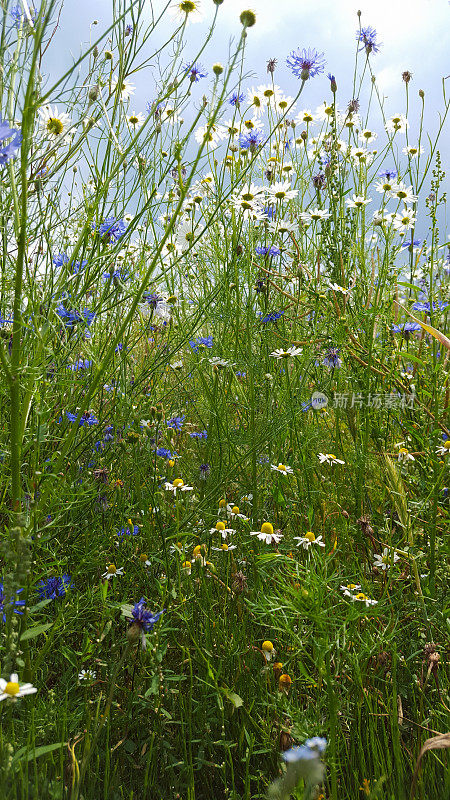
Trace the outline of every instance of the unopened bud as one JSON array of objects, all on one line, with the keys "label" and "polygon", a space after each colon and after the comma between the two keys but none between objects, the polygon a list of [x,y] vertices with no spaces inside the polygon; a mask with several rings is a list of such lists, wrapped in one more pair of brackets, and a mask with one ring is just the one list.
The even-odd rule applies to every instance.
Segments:
[{"label": "unopened bud", "polygon": [[213,71],[216,76],[219,76],[223,71],[224,70],[223,65],[219,63],[215,63],[212,68]]},{"label": "unopened bud", "polygon": [[244,10],[240,16],[240,20],[244,28],[251,27],[255,24],[256,20],[256,16],[254,12],[250,10]]}]

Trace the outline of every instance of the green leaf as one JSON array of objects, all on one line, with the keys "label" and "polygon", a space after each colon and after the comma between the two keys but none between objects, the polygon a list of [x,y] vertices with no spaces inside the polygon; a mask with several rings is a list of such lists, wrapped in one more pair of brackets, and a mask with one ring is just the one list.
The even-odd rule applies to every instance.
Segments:
[{"label": "green leaf", "polygon": [[53,743],[55,744],[41,746],[34,749],[27,747],[20,748],[14,755],[11,762],[12,766],[25,760],[30,761],[41,756],[66,746],[66,742]]},{"label": "green leaf", "polygon": [[237,694],[236,693],[225,688],[223,688],[223,692],[224,694],[227,698],[233,705],[236,708],[243,706],[243,701],[241,697]]},{"label": "green leaf", "polygon": [[53,626],[53,622],[50,623],[38,625],[28,629],[22,634],[21,638],[21,642],[34,638],[43,633]]}]

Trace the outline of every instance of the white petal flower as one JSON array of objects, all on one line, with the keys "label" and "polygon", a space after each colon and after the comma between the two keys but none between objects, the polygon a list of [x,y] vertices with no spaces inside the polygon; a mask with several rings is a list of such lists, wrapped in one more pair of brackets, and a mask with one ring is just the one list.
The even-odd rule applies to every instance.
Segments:
[{"label": "white petal flower", "polygon": [[[136,86],[125,78],[123,78],[119,90],[120,95],[120,99],[124,101],[129,99],[135,93]],[[111,82],[111,92],[114,93],[118,87],[119,81],[118,77],[114,76]]]},{"label": "white petal flower", "polygon": [[11,700],[15,700],[26,695],[37,693],[37,689],[30,683],[19,684],[18,675],[14,673],[10,675],[10,680],[7,681],[0,677],[0,701],[7,699]]},{"label": "white petal flower", "polygon": [[384,571],[388,570],[389,571],[392,564],[397,562],[399,558],[395,551],[391,551],[387,548],[384,548],[382,555],[376,554],[374,556],[374,561],[373,566],[378,568]]},{"label": "white petal flower", "polygon": [[271,464],[271,469],[280,473],[284,475],[291,474],[293,474],[293,469],[290,467],[279,462],[278,465]]},{"label": "white petal flower", "polygon": [[323,453],[319,453],[318,456],[320,463],[327,463],[332,465],[337,464],[345,464],[345,461],[339,459],[333,454]]},{"label": "white petal flower", "polygon": [[308,550],[311,545],[317,545],[321,547],[325,547],[325,544],[322,539],[322,535],[316,537],[312,531],[308,531],[304,537],[293,537],[298,542],[297,546],[301,546],[305,549]]},{"label": "white petal flower", "polygon": [[281,359],[298,356],[302,354],[302,349],[297,347],[291,346],[285,350],[280,348],[270,353],[270,357],[271,356],[277,359]]},{"label": "white petal flower", "polygon": [[54,141],[66,142],[70,142],[70,138],[67,134],[71,124],[71,120],[68,114],[64,112],[59,113],[57,106],[52,107],[47,105],[38,110],[40,127],[47,137]]},{"label": "white petal flower", "polygon": [[123,576],[123,567],[117,568],[114,564],[110,564],[107,568],[106,572],[102,574],[102,578],[108,580],[108,581],[115,577],[119,577]]}]

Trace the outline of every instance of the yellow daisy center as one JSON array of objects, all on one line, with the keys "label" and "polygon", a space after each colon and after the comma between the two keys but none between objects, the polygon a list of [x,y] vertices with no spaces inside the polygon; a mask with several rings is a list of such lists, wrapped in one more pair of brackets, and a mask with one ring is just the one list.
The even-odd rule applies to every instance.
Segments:
[{"label": "yellow daisy center", "polygon": [[227,544],[225,543],[224,543],[221,545],[221,549],[225,551],[229,551],[227,550],[229,549]]},{"label": "yellow daisy center", "polygon": [[308,531],[305,533],[305,537],[308,541],[313,542],[314,542],[316,538],[314,533],[312,531]]},{"label": "yellow daisy center", "polygon": [[231,513],[237,515],[235,514],[239,514],[239,507],[237,506],[233,506],[231,510]]},{"label": "yellow daisy center", "polygon": [[115,565],[114,564],[110,564],[109,566],[108,564],[107,570],[108,574],[115,574],[117,571],[117,569]]},{"label": "yellow daisy center", "polygon": [[262,646],[262,650],[263,650],[270,653],[272,652],[274,648],[273,643],[269,640],[267,640],[263,642]]},{"label": "yellow daisy center", "polygon": [[278,470],[281,471],[286,471],[286,466],[280,463],[278,465]]},{"label": "yellow daisy center", "polygon": [[180,478],[175,478],[173,482],[173,486],[177,488],[181,488],[184,484],[184,481]]},{"label": "yellow daisy center", "polygon": [[148,560],[148,555],[146,553],[142,553],[140,556],[140,561],[144,563]]},{"label": "yellow daisy center", "polygon": [[219,502],[219,508],[224,508],[226,505],[226,501],[225,499],[221,499]]},{"label": "yellow daisy center", "polygon": [[446,449],[450,450],[450,439],[448,439],[443,443],[443,447]]},{"label": "yellow daisy center", "polygon": [[18,694],[20,690],[20,687],[18,682],[13,681],[9,681],[8,683],[7,681],[5,688],[4,687],[4,692],[12,697]]},{"label": "yellow daisy center", "polygon": [[272,524],[268,522],[264,522],[261,526],[261,532],[265,534],[269,534],[273,535],[274,530]]},{"label": "yellow daisy center", "polygon": [[47,124],[47,129],[50,133],[58,135],[62,133],[63,129],[63,124],[60,119],[52,117],[48,119]]},{"label": "yellow daisy center", "polygon": [[221,521],[218,521],[215,526],[216,530],[221,531],[225,530],[225,523]]},{"label": "yellow daisy center", "polygon": [[190,0],[183,0],[179,5],[180,10],[187,14],[188,14],[196,10],[196,4]]},{"label": "yellow daisy center", "polygon": [[360,592],[356,595],[355,594],[356,599],[360,600],[364,600],[368,599],[366,595],[364,593]]}]

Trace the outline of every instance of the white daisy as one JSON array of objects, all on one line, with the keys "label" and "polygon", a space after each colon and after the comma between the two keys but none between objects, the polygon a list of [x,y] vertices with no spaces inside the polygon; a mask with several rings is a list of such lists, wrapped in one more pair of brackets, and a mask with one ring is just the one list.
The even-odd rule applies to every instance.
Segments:
[{"label": "white daisy", "polygon": [[299,190],[292,189],[289,180],[284,182],[277,182],[269,187],[268,193],[270,197],[276,200],[281,201],[291,200],[297,196]]},{"label": "white daisy", "polygon": [[345,464],[345,461],[339,459],[333,454],[329,454],[319,453],[318,456],[320,463],[327,463],[331,465],[338,464]]},{"label": "white daisy", "polygon": [[407,187],[403,182],[398,182],[400,183],[396,183],[392,189],[391,196],[400,200],[403,200],[405,204],[410,203],[414,203],[418,199],[416,195],[413,194],[413,190],[412,186]]},{"label": "white daisy", "polygon": [[234,529],[226,528],[225,523],[219,520],[214,527],[210,529],[210,533],[213,534],[219,532],[224,540],[230,535],[235,533]]},{"label": "white daisy", "polygon": [[201,145],[205,140],[207,144],[216,145],[224,138],[225,134],[223,127],[215,124],[208,126],[209,125],[200,126],[195,132],[194,136],[196,141]]},{"label": "white daisy", "polygon": [[271,464],[271,469],[280,473],[284,475],[291,474],[293,474],[293,469],[290,467],[279,462],[278,465]]},{"label": "white daisy", "polygon": [[236,549],[236,545],[228,545],[228,544],[224,542],[220,547],[212,547],[212,550],[220,552],[227,552]]},{"label": "white daisy", "polygon": [[393,220],[393,225],[396,230],[403,233],[414,228],[416,222],[416,218],[412,209],[405,208],[403,211],[396,214]]},{"label": "white daisy", "polygon": [[373,566],[378,568],[384,571],[388,571],[393,563],[395,564],[399,560],[399,556],[394,551],[390,551],[388,548],[384,548],[382,555],[376,554],[374,555],[374,559]]},{"label": "white daisy", "polygon": [[91,670],[86,670],[82,669],[78,676],[78,680],[86,682],[90,681],[95,680],[96,676],[96,672]]},{"label": "white daisy", "polygon": [[400,133],[405,133],[409,123],[405,115],[399,113],[396,114],[388,120],[385,127],[387,132],[391,134]]},{"label": "white daisy", "polygon": [[409,158],[418,158],[418,156],[424,152],[424,148],[421,146],[418,145],[414,146],[409,146],[405,147],[402,151],[404,154],[409,156]]},{"label": "white daisy", "polygon": [[127,120],[128,124],[132,129],[136,130],[144,124],[146,118],[143,113],[139,112],[140,113],[133,113],[127,116]]},{"label": "white daisy", "polygon": [[272,524],[267,522],[264,522],[261,527],[261,530],[256,532],[250,532],[250,535],[255,536],[260,540],[268,544],[274,543],[277,544],[280,542],[284,535],[280,533],[275,533]]},{"label": "white daisy", "polygon": [[347,596],[351,596],[352,593],[361,590],[361,585],[351,583],[347,585],[342,585],[340,586],[340,590]]},{"label": "white daisy", "polygon": [[256,91],[253,87],[247,90],[247,103],[251,106],[253,115],[258,117],[264,114],[267,104],[266,99],[262,93],[257,89]]},{"label": "white daisy", "polygon": [[193,491],[193,487],[186,486],[181,478],[176,478],[171,482],[165,482],[164,487],[167,491],[172,491],[176,497],[178,491],[184,492],[189,491]]},{"label": "white daisy", "polygon": [[369,203],[372,202],[372,198],[365,198],[359,195],[353,194],[352,199],[346,199],[346,203],[349,208],[360,208]]},{"label": "white daisy", "polygon": [[64,112],[59,113],[57,106],[52,107],[47,105],[38,110],[40,126],[42,131],[50,138],[54,141],[66,142],[71,140],[68,136],[68,131],[71,125],[71,120],[68,114]]},{"label": "white daisy", "polygon": [[313,222],[322,221],[327,219],[332,215],[325,209],[320,209],[316,208],[311,210],[308,212],[303,212],[299,214],[300,219],[307,224],[313,221]]},{"label": "white daisy", "polygon": [[14,672],[10,677],[9,682],[0,677],[0,701],[7,699],[11,700],[15,700],[26,695],[37,693],[37,689],[30,683],[19,684],[18,675]]},{"label": "white daisy", "polygon": [[239,518],[245,520],[243,521],[248,521],[248,517],[240,513],[239,507],[235,505],[229,504],[227,504],[226,509],[227,516],[231,519]]},{"label": "white daisy", "polygon": [[297,347],[292,346],[285,350],[280,348],[270,353],[270,357],[271,356],[277,359],[281,359],[298,356],[298,355],[302,354],[302,349]]},{"label": "white daisy", "polygon": [[437,447],[435,452],[437,453],[435,454],[442,456],[446,455],[450,455],[450,439],[448,439],[444,441],[443,445]]},{"label": "white daisy", "polygon": [[109,564],[107,568],[106,572],[102,574],[102,578],[109,581],[113,578],[123,576],[123,567],[118,568],[113,564]]},{"label": "white daisy", "polygon": [[369,129],[365,129],[359,133],[359,139],[364,142],[367,143],[374,142],[377,138],[378,134],[374,132]]},{"label": "white daisy", "polygon": [[317,537],[315,535],[312,531],[307,531],[304,537],[293,537],[298,542],[297,546],[302,546],[307,551],[312,544],[317,545],[321,547],[325,547],[325,543],[322,541],[322,537],[321,535]]},{"label": "white daisy", "polygon": [[355,595],[351,595],[352,602],[353,601],[360,602],[364,602],[365,606],[367,607],[377,605],[378,601],[369,598],[368,596],[361,592],[360,592]]},{"label": "white daisy", "polygon": [[304,109],[296,116],[295,122],[299,124],[306,124],[313,123],[316,121],[315,117],[310,109]]},{"label": "white daisy", "polygon": [[395,447],[399,448],[398,453],[398,462],[411,461],[415,461],[414,457],[408,450],[405,446],[405,442],[401,442],[396,444],[395,443]]},{"label": "white daisy", "polygon": [[[123,77],[119,90],[121,100],[125,101],[129,99],[134,93],[136,88],[134,84],[129,81]],[[114,76],[111,82],[111,92],[115,93],[119,83],[119,80],[117,76]]]}]

